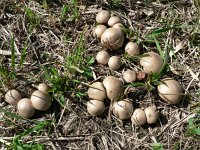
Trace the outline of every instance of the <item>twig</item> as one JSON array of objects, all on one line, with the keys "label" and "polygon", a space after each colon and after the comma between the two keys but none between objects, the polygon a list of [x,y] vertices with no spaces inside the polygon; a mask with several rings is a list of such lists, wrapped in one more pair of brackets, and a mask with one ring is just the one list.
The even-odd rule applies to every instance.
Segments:
[{"label": "twig", "polygon": [[[12,55],[12,52],[11,51],[1,50],[0,51],[0,55],[7,55],[8,56]],[[18,53],[15,53],[16,56],[20,56],[22,54]]]},{"label": "twig", "polygon": [[[26,140],[31,140],[31,142],[34,138],[34,141],[67,141],[84,140],[88,139],[88,136],[92,136],[90,135],[79,135],[81,136],[77,136],[69,137],[71,136],[65,137],[55,137],[39,136],[26,136]],[[0,137],[0,140],[11,140],[15,138],[16,137]]]}]

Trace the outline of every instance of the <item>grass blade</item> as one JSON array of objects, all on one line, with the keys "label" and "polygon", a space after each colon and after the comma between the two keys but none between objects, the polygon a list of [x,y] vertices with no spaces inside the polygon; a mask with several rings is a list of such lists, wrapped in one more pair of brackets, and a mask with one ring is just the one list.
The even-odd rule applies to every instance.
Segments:
[{"label": "grass blade", "polygon": [[26,54],[28,46],[25,46],[23,49],[21,57],[20,62],[19,68],[21,68],[25,60],[26,56]]},{"label": "grass blade", "polygon": [[12,72],[15,72],[15,49],[14,45],[15,41],[14,40],[14,36],[12,36],[11,43],[11,62]]},{"label": "grass blade", "polygon": [[164,59],[164,55],[159,43],[159,42],[156,37],[157,36],[153,35],[152,36],[156,45],[157,49],[159,53],[162,58],[163,59]]},{"label": "grass blade", "polygon": [[24,118],[13,113],[9,112],[2,108],[0,108],[0,112],[2,112],[9,116],[10,117],[17,119],[26,120],[28,120]]},{"label": "grass blade", "polygon": [[164,33],[172,29],[176,29],[180,27],[181,26],[178,25],[174,26],[165,28],[157,29],[153,31],[152,30],[152,34],[155,36],[158,35],[162,33]]}]

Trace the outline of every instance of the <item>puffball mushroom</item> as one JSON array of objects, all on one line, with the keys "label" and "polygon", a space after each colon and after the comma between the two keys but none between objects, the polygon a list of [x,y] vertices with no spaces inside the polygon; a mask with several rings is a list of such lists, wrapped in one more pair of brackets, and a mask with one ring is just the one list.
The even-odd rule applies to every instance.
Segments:
[{"label": "puffball mushroom", "polygon": [[112,27],[113,26],[118,23],[121,23],[121,19],[117,16],[114,16],[110,17],[108,21],[108,25]]},{"label": "puffball mushroom", "polygon": [[44,111],[48,109],[49,109],[49,108],[51,105],[50,98],[48,94],[45,94],[40,91],[36,90],[38,91],[34,91],[31,96],[31,101],[34,108],[38,110]]},{"label": "puffball mushroom", "polygon": [[133,42],[128,42],[126,46],[125,47],[125,53],[126,51],[129,56],[134,56],[139,54],[140,52],[138,44]]},{"label": "puffball mushroom", "polygon": [[117,78],[113,76],[110,76],[106,77],[103,81],[103,86],[105,87],[107,96],[111,101],[115,101],[118,100],[123,93],[124,88],[123,83],[122,81],[121,81]]},{"label": "puffball mushroom", "polygon": [[171,78],[166,78],[164,79],[163,79],[157,87],[160,98],[166,102],[170,104],[175,104],[179,103],[182,98],[181,92],[182,94],[182,88],[180,84],[175,80]]},{"label": "puffball mushroom", "polygon": [[140,61],[140,65],[143,66],[144,72],[147,73],[158,73],[161,69],[163,65],[163,61],[161,57],[157,53],[153,52],[147,52],[149,53],[145,53],[144,56],[145,57],[142,57]]},{"label": "puffball mushroom", "polygon": [[145,124],[147,121],[147,120],[144,110],[143,110],[139,108],[136,108],[138,109],[134,109],[136,110],[134,111],[132,116],[131,119],[132,123],[137,126],[141,126]]},{"label": "puffball mushroom", "polygon": [[104,100],[107,96],[106,97],[106,92],[104,87],[102,83],[100,82],[94,82],[90,87],[88,90],[88,94],[89,98],[98,100],[103,101],[104,101]]},{"label": "puffball mushroom", "polygon": [[133,106],[131,101],[127,99],[125,99],[114,103],[113,106],[113,114],[117,117],[122,120],[129,119],[131,116],[133,112]]},{"label": "puffball mushroom", "polygon": [[122,47],[124,40],[124,36],[122,32],[120,32],[122,31],[115,28],[109,28],[105,30],[101,37],[101,42],[104,47],[114,50],[116,50]]},{"label": "puffball mushroom", "polygon": [[17,90],[13,89],[11,90],[9,90],[5,95],[5,101],[12,105],[17,105],[18,101],[23,98],[22,97],[21,95]]},{"label": "puffball mushroom", "polygon": [[34,115],[35,111],[34,107],[32,105],[31,100],[27,98],[24,98],[20,100],[17,105],[17,110],[19,115],[25,118],[30,118]]},{"label": "puffball mushroom", "polygon": [[109,52],[103,51],[101,51],[97,53],[96,58],[97,62],[104,65],[108,64],[109,59],[110,57],[108,53]]},{"label": "puffball mushroom", "polygon": [[47,84],[43,83],[40,83],[38,86],[38,90],[43,93],[46,94],[48,93],[50,88]]},{"label": "puffball mushroom", "polygon": [[98,100],[91,100],[87,102],[87,110],[90,115],[95,116],[101,115],[105,110],[105,106],[103,102]]},{"label": "puffball mushroom", "polygon": [[144,111],[147,119],[147,123],[149,124],[153,124],[154,123],[158,120],[159,116],[159,112],[153,107],[147,107],[147,109],[146,107]]},{"label": "puffball mushroom", "polygon": [[127,84],[128,83],[135,82],[137,78],[136,73],[134,70],[128,70],[123,73],[123,78]]},{"label": "puffball mushroom", "polygon": [[98,38],[102,38],[101,37],[103,33],[107,28],[105,25],[98,25],[94,28],[93,32],[93,36]]},{"label": "puffball mushroom", "polygon": [[105,10],[101,10],[97,15],[96,18],[96,22],[100,24],[106,24],[108,21],[110,17],[110,12]]},{"label": "puffball mushroom", "polygon": [[122,30],[123,26],[122,23],[116,23],[116,24],[111,27],[121,30]]},{"label": "puffball mushroom", "polygon": [[110,57],[110,58],[108,62],[108,65],[110,69],[114,70],[118,70],[119,69],[121,65],[121,61],[119,57],[117,56],[114,56]]}]

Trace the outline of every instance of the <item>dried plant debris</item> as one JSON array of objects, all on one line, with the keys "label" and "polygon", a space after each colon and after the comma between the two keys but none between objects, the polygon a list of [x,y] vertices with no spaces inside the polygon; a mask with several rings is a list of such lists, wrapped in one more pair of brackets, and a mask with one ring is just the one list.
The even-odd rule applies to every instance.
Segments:
[{"label": "dried plant debris", "polygon": [[[200,129],[199,117],[200,109],[200,30],[200,22],[199,17],[200,4],[199,0],[181,1],[133,1],[111,0],[93,1],[79,0],[58,0],[54,1],[46,0],[27,1],[23,0],[16,1],[12,0],[0,0],[0,149],[47,149],[51,150],[72,149],[97,149],[114,150],[131,149],[135,150],[146,149],[176,149],[191,149],[195,150],[200,149],[199,143]],[[118,117],[118,112],[114,115],[112,109],[113,103],[118,103],[106,98],[110,95],[105,95],[106,90],[96,92],[104,93],[103,101],[91,99],[96,104],[90,103],[87,91],[94,82],[102,82],[107,76],[114,76],[124,89],[119,92],[118,100],[129,99],[131,106],[131,113],[139,109],[145,115],[145,108],[154,108],[153,113],[160,116],[155,118],[156,123],[151,124],[151,113],[145,118],[139,119],[139,114],[129,115],[129,119],[121,121]],[[20,98],[13,99],[14,103],[22,98],[29,98],[42,81],[51,87],[48,90],[48,110],[40,111],[32,108],[29,114],[18,116],[16,104],[12,105],[5,101],[5,94],[10,90],[14,89],[20,93]],[[176,104],[171,105],[160,98],[157,89],[158,85],[168,86],[161,80],[171,78],[180,83],[182,89],[178,91],[182,99]],[[158,72],[152,74],[144,73],[144,68],[138,64],[142,57],[149,57],[144,53],[155,52],[161,57],[163,65]],[[106,42],[112,39],[101,40],[100,36],[113,25],[114,30],[118,31],[118,44],[113,46]],[[97,28],[96,17],[100,10],[109,11],[106,21],[109,25],[104,23],[104,29]],[[123,74],[126,70],[136,71],[136,81],[129,83],[124,83]],[[109,57],[118,56],[121,62],[119,69],[110,69],[108,65]],[[101,109],[91,111],[95,115],[90,115],[87,111],[87,105],[94,108],[101,103]],[[133,52],[125,49],[128,42],[134,42],[134,55]],[[108,50],[105,58],[96,58],[97,52]],[[31,102],[30,98],[26,102]]]}]

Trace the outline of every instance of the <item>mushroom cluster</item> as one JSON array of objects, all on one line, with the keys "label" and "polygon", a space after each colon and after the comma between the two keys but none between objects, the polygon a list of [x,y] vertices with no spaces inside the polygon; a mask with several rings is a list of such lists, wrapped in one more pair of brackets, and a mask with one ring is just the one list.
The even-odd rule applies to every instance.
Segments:
[{"label": "mushroom cluster", "polygon": [[[88,90],[88,96],[91,100],[90,99],[87,103],[87,110],[90,115],[94,116],[98,116],[104,113],[105,109],[105,105],[104,103],[105,99],[109,99],[111,103],[112,107],[112,111],[114,115],[118,118],[122,120],[125,120],[131,118],[132,123],[137,126],[141,126],[145,124],[146,123],[151,124],[155,123],[158,119],[159,115],[158,111],[153,107],[149,107],[144,110],[138,108],[134,110],[133,102],[131,100],[127,99],[122,99],[121,101],[121,97],[123,97],[124,88],[124,84],[123,83],[120,79],[113,76],[108,76],[102,81],[104,82],[95,82],[91,84]],[[134,73],[135,77],[137,76]]]},{"label": "mushroom cluster", "polygon": [[7,91],[7,93],[5,95],[5,101],[12,105],[16,106],[17,111],[19,115],[25,118],[30,118],[34,115],[36,110],[44,111],[48,109],[51,105],[51,103],[50,98],[48,93],[49,89],[49,87],[48,85],[44,83],[40,83],[38,87],[38,90],[32,93],[31,98],[22,98],[21,94],[16,90],[14,89]]},{"label": "mushroom cluster", "polygon": [[[97,25],[93,30],[93,36],[98,39],[99,39],[102,45],[106,50],[99,51],[96,56],[96,59],[98,63],[104,65],[108,65],[111,70],[118,70],[121,66],[122,64],[121,59],[120,57],[115,55],[110,57],[108,51],[116,51],[123,47],[124,42],[125,38],[123,31],[123,27],[122,20],[117,16],[113,14],[109,11],[105,10],[102,10],[97,14],[96,19]],[[138,43],[130,42],[125,46],[125,50],[124,51],[130,56],[138,55],[139,53],[139,46],[136,44]]]},{"label": "mushroom cluster", "polygon": [[[150,75],[159,74],[162,70],[164,66],[164,61],[160,55],[152,51],[145,53],[141,55],[139,63],[143,70],[144,71],[137,71],[130,69],[125,69],[122,73],[120,78],[113,76],[106,76],[102,82],[95,82],[91,84],[88,90],[88,96],[90,100],[87,103],[87,110],[90,115],[94,116],[98,116],[104,113],[106,107],[104,103],[105,100],[109,100],[111,105],[109,108],[116,117],[122,120],[125,120],[131,118],[132,124],[137,126],[141,126],[147,123],[152,124],[156,123],[159,117],[159,111],[154,107],[148,107],[144,109],[140,108],[134,108],[133,101],[128,98],[123,98],[126,96],[124,90],[125,84],[129,84],[137,81],[141,81],[145,79],[149,79]],[[109,69],[115,71],[122,68],[122,64],[121,57],[116,55],[117,50],[124,49],[124,53],[125,53],[130,57],[137,57],[140,53],[140,49],[138,44],[134,42],[130,41],[128,43],[124,44],[126,36],[123,31],[124,26],[120,18],[109,11],[105,10],[100,10],[96,17],[97,26],[93,30],[93,36],[99,40],[104,50],[99,51],[96,56],[96,60],[99,64],[104,65],[108,65]],[[157,87],[158,94],[161,99],[166,102],[170,104],[175,104],[179,103],[182,98],[182,88],[179,82],[171,78],[164,78]],[[113,52],[115,55],[112,55]]]}]

